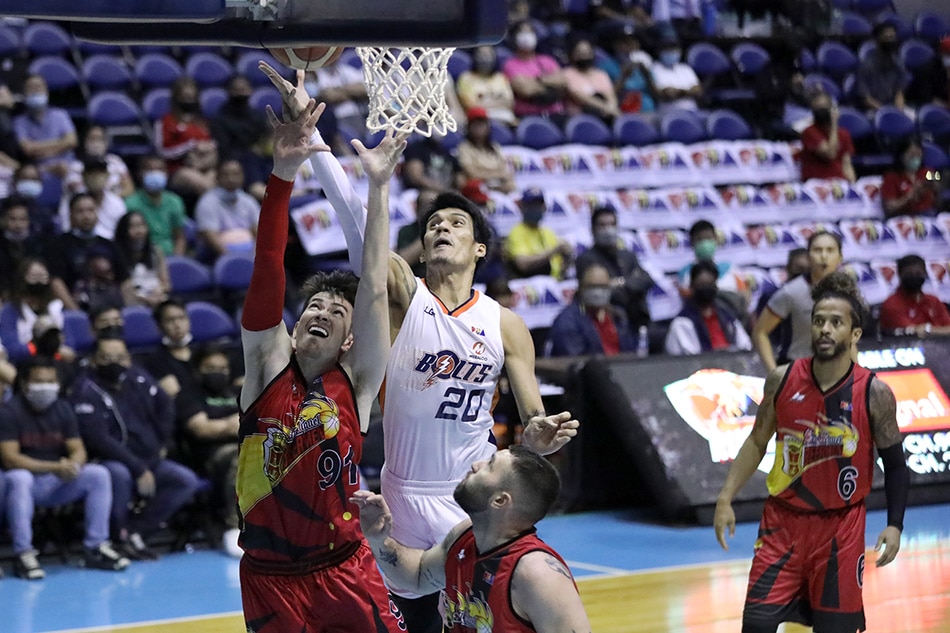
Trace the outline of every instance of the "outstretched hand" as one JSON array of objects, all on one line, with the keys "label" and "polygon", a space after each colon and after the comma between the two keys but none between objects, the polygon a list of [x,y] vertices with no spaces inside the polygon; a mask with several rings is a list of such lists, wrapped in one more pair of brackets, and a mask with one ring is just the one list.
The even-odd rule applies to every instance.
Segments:
[{"label": "outstretched hand", "polygon": [[554,453],[576,436],[579,423],[576,419],[572,419],[570,412],[566,412],[545,416],[538,415],[530,418],[524,428],[523,435],[523,443],[533,450],[543,455]]},{"label": "outstretched hand", "polygon": [[397,134],[390,128],[375,149],[367,149],[359,139],[352,139],[351,144],[357,152],[367,176],[371,182],[379,183],[388,182],[392,175],[402,153],[407,145],[407,134]]},{"label": "outstretched hand", "polygon": [[284,108],[284,118],[296,119],[305,110],[311,98],[307,93],[305,87],[305,70],[296,70],[296,85],[287,80],[265,61],[260,61],[258,65],[259,69],[264,72],[281,95]]},{"label": "outstretched hand", "polygon": [[266,109],[268,118],[274,131],[273,152],[274,168],[273,173],[278,177],[289,181],[293,180],[301,164],[309,158],[312,153],[319,151],[329,151],[327,144],[317,144],[310,142],[317,123],[325,107],[324,103],[317,104],[312,98],[305,109],[296,117],[285,117],[285,121],[280,120],[269,105]]},{"label": "outstretched hand", "polygon": [[382,495],[376,494],[363,490],[357,490],[349,500],[360,508],[360,523],[364,536],[371,541],[378,541],[385,540],[390,534],[392,526],[392,515]]}]

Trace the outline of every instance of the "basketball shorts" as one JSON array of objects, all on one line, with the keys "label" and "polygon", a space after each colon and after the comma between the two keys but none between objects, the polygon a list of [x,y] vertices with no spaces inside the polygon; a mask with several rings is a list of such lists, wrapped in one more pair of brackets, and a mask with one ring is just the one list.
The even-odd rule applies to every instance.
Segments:
[{"label": "basketball shorts", "polygon": [[853,633],[865,630],[862,590],[865,559],[865,505],[861,504],[839,510],[815,513],[804,513],[791,510],[770,499],[766,503],[759,529],[748,587],[743,617],[743,631],[767,630],[781,622],[796,622],[811,626],[819,633]]},{"label": "basketball shorts", "polygon": [[[442,542],[451,529],[468,517],[454,500],[453,493],[458,482],[433,482],[404,480],[393,475],[384,466],[381,475],[381,483],[382,493],[392,513],[392,538],[408,547],[425,550]],[[400,591],[399,594],[409,598],[416,598],[420,595]]]},{"label": "basketball shorts", "polygon": [[267,575],[251,572],[243,558],[240,567],[240,576],[245,623],[249,633],[285,633],[290,632],[323,633],[401,633],[406,629],[398,609],[390,599],[369,546],[364,541],[353,554],[340,564],[301,575]]}]

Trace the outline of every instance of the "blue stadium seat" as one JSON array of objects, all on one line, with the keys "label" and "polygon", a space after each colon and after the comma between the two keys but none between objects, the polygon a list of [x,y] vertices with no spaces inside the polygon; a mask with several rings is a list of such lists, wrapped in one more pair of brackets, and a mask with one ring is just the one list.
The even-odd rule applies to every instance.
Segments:
[{"label": "blue stadium seat", "polygon": [[104,90],[110,90],[127,91],[133,87],[134,81],[133,75],[126,63],[120,58],[110,55],[96,54],[90,56],[83,61],[82,68],[83,79],[92,92],[96,92]]},{"label": "blue stadium seat", "polygon": [[522,118],[516,130],[516,140],[518,145],[535,149],[543,149],[565,143],[564,133],[552,122],[544,117],[536,116],[527,116]]},{"label": "blue stadium seat", "polygon": [[201,90],[199,97],[199,101],[202,113],[207,118],[211,118],[215,116],[220,108],[228,99],[228,95],[225,88],[217,87],[212,87]]},{"label": "blue stadium seat", "polygon": [[619,145],[630,145],[640,147],[657,143],[661,140],[659,131],[651,119],[636,113],[623,114],[615,120],[613,128],[615,143]]},{"label": "blue stadium seat", "polygon": [[914,123],[902,110],[892,106],[883,106],[876,111],[874,117],[874,127],[882,149],[886,151],[893,151],[900,142],[914,134],[916,128]]},{"label": "blue stadium seat", "polygon": [[936,54],[932,46],[921,40],[917,39],[910,39],[901,44],[899,51],[901,60],[907,70],[913,72],[927,64],[933,59]]},{"label": "blue stadium seat", "polygon": [[210,269],[193,258],[183,255],[168,255],[166,259],[171,286],[171,294],[180,299],[195,298],[199,297],[208,298],[213,294],[213,279]]},{"label": "blue stadium seat", "polygon": [[259,61],[265,61],[279,73],[288,80],[295,81],[295,72],[279,63],[267,50],[242,52],[237,58],[234,65],[235,73],[246,77],[253,87],[268,86],[272,85],[269,79],[258,67]]},{"label": "blue stadium seat", "polygon": [[22,41],[19,32],[5,25],[0,24],[0,57],[7,58],[19,57],[23,53]]},{"label": "blue stadium seat", "polygon": [[185,64],[185,73],[194,79],[200,88],[215,87],[220,87],[225,85],[235,71],[231,64],[217,53],[209,52],[198,52],[190,55]]},{"label": "blue stadium seat", "polygon": [[834,99],[840,99],[841,95],[841,89],[837,82],[823,74],[819,73],[812,73],[805,76],[804,81],[804,87],[808,93],[819,91],[823,92]]},{"label": "blue stadium seat", "polygon": [[503,146],[515,144],[515,137],[510,126],[503,122],[494,119],[490,119],[491,131],[491,139],[495,142]]},{"label": "blue stadium seat", "polygon": [[50,55],[61,56],[71,51],[73,44],[73,40],[67,32],[54,23],[38,21],[30,24],[23,32],[23,43],[26,50],[31,57]]},{"label": "blue stadium seat", "polygon": [[191,323],[191,332],[195,342],[199,343],[224,339],[232,339],[238,332],[234,321],[223,308],[215,304],[204,301],[193,301],[186,304],[186,310]]},{"label": "blue stadium seat", "polygon": [[914,23],[914,31],[919,38],[930,43],[935,44],[944,36],[950,34],[950,24],[940,15],[931,11],[922,11],[916,15]]},{"label": "blue stadium seat", "polygon": [[686,62],[696,73],[702,79],[731,72],[732,66],[730,60],[723,51],[714,45],[704,42],[698,42],[689,47],[686,56]]},{"label": "blue stadium seat", "polygon": [[598,117],[588,114],[578,114],[570,118],[565,126],[565,134],[569,143],[576,143],[590,145],[606,146],[611,144],[612,136],[610,128]]},{"label": "blue stadium seat", "polygon": [[856,74],[853,73],[846,76],[843,80],[841,86],[841,102],[856,104],[859,102],[860,98],[857,91],[857,83]]},{"label": "blue stadium seat", "polygon": [[816,58],[819,70],[823,73],[839,80],[847,74],[855,71],[858,65],[858,59],[852,50],[840,42],[826,41],[819,46],[816,52]]},{"label": "blue stadium seat", "polygon": [[859,64],[865,62],[871,53],[877,49],[876,40],[872,39],[868,39],[859,46],[857,53]]},{"label": "blue stadium seat", "polygon": [[138,352],[145,351],[158,346],[161,341],[162,335],[155,322],[150,309],[144,306],[127,306],[122,309],[123,324],[123,338],[131,352]]},{"label": "blue stadium seat", "polygon": [[130,54],[137,59],[149,54],[161,54],[163,55],[172,56],[172,48],[170,45],[156,44],[136,44],[128,47]]},{"label": "blue stadium seat", "polygon": [[91,350],[95,343],[95,336],[92,330],[88,314],[84,311],[80,310],[63,310],[63,316],[64,320],[63,327],[63,333],[65,340],[65,344],[81,354],[85,354]]},{"label": "blue stadium seat", "polygon": [[950,112],[942,106],[934,104],[927,104],[922,106],[917,113],[917,125],[920,136],[925,140],[930,140],[942,145],[950,145]]},{"label": "blue stadium seat", "polygon": [[456,49],[450,57],[447,63],[447,69],[453,80],[457,80],[460,75],[465,72],[471,70],[472,66],[472,59],[470,54],[466,51],[462,49]]},{"label": "blue stadium seat", "polygon": [[706,121],[706,128],[709,138],[713,139],[728,140],[740,140],[753,138],[753,132],[750,126],[741,116],[734,112],[729,110],[718,110],[711,113]]},{"label": "blue stadium seat", "polygon": [[673,110],[662,117],[660,125],[660,131],[664,140],[671,142],[677,142],[688,144],[700,142],[707,139],[707,134],[702,122],[694,112],[682,110]]},{"label": "blue stadium seat", "polygon": [[839,117],[838,122],[840,127],[847,129],[854,142],[857,143],[871,137],[874,132],[871,120],[865,114],[852,107],[842,105],[839,109]]},{"label": "blue stadium seat", "polygon": [[803,73],[813,73],[817,68],[817,63],[814,55],[812,51],[806,47],[803,46],[799,55],[799,63]]},{"label": "blue stadium seat", "polygon": [[871,18],[875,18],[885,11],[893,11],[894,7],[893,0],[854,0],[853,6],[853,10],[858,13],[867,16]]},{"label": "blue stadium seat", "polygon": [[107,44],[76,39],[76,47],[80,54],[84,58],[96,55],[122,56],[124,53],[122,46],[115,44]]},{"label": "blue stadium seat", "polygon": [[88,115],[91,122],[106,127],[140,125],[144,122],[141,110],[136,102],[123,93],[111,91],[102,91],[91,96],[88,105]]},{"label": "blue stadium seat", "polygon": [[55,55],[46,55],[35,59],[30,63],[28,69],[28,73],[39,75],[43,77],[50,91],[61,91],[80,87],[82,82],[79,72],[71,62]]},{"label": "blue stadium seat", "polygon": [[731,51],[730,56],[738,72],[743,76],[752,76],[760,72],[771,60],[769,53],[761,46],[752,42],[742,42],[734,46]]},{"label": "blue stadium seat", "polygon": [[153,123],[162,118],[170,111],[171,103],[171,96],[169,88],[154,88],[145,93],[142,99],[141,105],[143,113],[147,120]]},{"label": "blue stadium seat", "polygon": [[950,160],[946,151],[939,146],[929,141],[922,141],[923,158],[922,163],[925,168],[942,171],[950,168]]},{"label": "blue stadium seat", "polygon": [[249,285],[253,268],[253,257],[251,253],[225,253],[218,258],[213,267],[213,277],[215,285],[219,288],[227,291],[246,290]]},{"label": "blue stadium seat", "polygon": [[154,52],[145,54],[138,58],[135,65],[135,76],[143,88],[163,87],[168,88],[184,73],[180,64],[172,57],[166,54]]},{"label": "blue stadium seat", "polygon": [[857,37],[869,37],[872,32],[872,24],[864,17],[857,14],[850,13],[843,16],[841,22],[841,35],[852,38]]},{"label": "blue stadium seat", "polygon": [[279,91],[270,84],[254,89],[249,100],[249,104],[252,109],[263,111],[266,105],[270,105],[275,113],[280,113],[282,108],[282,100]]}]

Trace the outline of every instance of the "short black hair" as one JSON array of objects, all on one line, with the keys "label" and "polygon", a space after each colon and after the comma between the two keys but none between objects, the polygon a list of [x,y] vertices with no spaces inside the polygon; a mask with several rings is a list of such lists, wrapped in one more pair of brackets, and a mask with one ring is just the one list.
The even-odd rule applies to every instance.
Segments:
[{"label": "short black hair", "polygon": [[82,199],[87,198],[94,200],[93,196],[88,192],[84,191],[80,191],[72,195],[69,200],[68,207],[71,212],[74,206],[78,201]]},{"label": "short black hair", "polygon": [[90,323],[94,323],[99,316],[108,311],[115,310],[119,311],[121,313],[123,307],[116,303],[106,301],[104,302],[96,303],[90,307],[88,314]]},{"label": "short black hair", "polygon": [[844,271],[836,271],[829,274],[816,284],[812,291],[813,306],[812,314],[820,301],[827,299],[840,299],[849,303],[852,322],[852,329],[863,328],[868,310],[856,281],[852,275]]},{"label": "short black hair", "polygon": [[831,237],[837,245],[839,255],[842,251],[842,239],[837,235],[825,230],[819,230],[810,236],[807,242],[807,250],[810,252],[814,242],[819,238],[825,236]]},{"label": "short black hair", "polygon": [[617,210],[611,205],[607,204],[608,205],[597,205],[591,212],[591,227],[593,227],[600,216],[609,214],[617,217]]},{"label": "short black hair", "polygon": [[301,288],[304,310],[314,295],[323,292],[328,292],[343,298],[354,306],[359,282],[359,278],[352,271],[336,270],[317,272],[304,282]]},{"label": "short black hair", "polygon": [[910,135],[899,142],[895,147],[893,157],[893,165],[896,169],[904,171],[903,158],[904,153],[913,146],[923,147],[920,140],[916,135]]},{"label": "short black hair", "polygon": [[487,260],[492,238],[491,229],[484,215],[476,204],[458,192],[448,191],[438,195],[424,212],[418,216],[420,238],[424,236],[429,218],[438,211],[448,208],[457,208],[468,214],[472,221],[474,237],[476,242],[484,245],[486,249],[485,255],[480,261]]},{"label": "short black hair", "polygon": [[708,273],[718,280],[719,272],[717,265],[713,262],[709,260],[700,260],[692,264],[689,275],[691,285],[693,284],[698,276],[703,273]]},{"label": "short black hair", "polygon": [[699,233],[705,231],[713,231],[715,234],[715,226],[707,220],[697,220],[690,228],[688,234],[690,241],[693,242],[695,236]]},{"label": "short black hair", "polygon": [[198,347],[193,353],[191,361],[192,366],[196,372],[201,365],[208,357],[219,355],[223,356],[227,359],[229,368],[231,368],[231,359],[226,349],[219,344],[209,343]]},{"label": "short black hair", "polygon": [[183,303],[175,299],[168,299],[158,304],[153,310],[152,316],[156,324],[160,324],[166,311],[171,308],[178,308],[187,312],[186,307]]},{"label": "short black hair", "polygon": [[56,361],[53,357],[46,355],[39,354],[34,356],[30,356],[24,359],[17,364],[17,379],[21,386],[30,378],[31,372],[35,369],[52,369],[56,371],[57,377],[57,381],[60,381],[59,370]]},{"label": "short black hair", "polygon": [[917,266],[926,267],[926,262],[921,256],[914,254],[909,254],[897,260],[897,270],[899,274],[911,266]]},{"label": "short black hair", "polygon": [[555,504],[560,494],[560,477],[554,466],[542,455],[522,445],[514,445],[508,448],[511,457],[512,471],[511,476],[515,485],[522,494],[518,495],[518,510],[532,525],[544,518]]},{"label": "short black hair", "polygon": [[30,206],[30,202],[26,199],[18,195],[14,195],[0,201],[0,215],[5,216],[12,208],[22,207],[29,210]]}]

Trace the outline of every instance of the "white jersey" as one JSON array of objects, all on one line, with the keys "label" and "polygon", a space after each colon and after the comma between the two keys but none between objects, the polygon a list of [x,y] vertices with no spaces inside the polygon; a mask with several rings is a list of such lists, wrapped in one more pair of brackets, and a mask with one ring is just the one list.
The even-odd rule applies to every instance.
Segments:
[{"label": "white jersey", "polygon": [[456,483],[462,479],[473,462],[489,458],[496,449],[491,433],[493,422],[491,412],[498,378],[504,363],[504,351],[501,333],[501,305],[474,289],[470,299],[450,313],[438,298],[429,291],[423,280],[417,278],[417,286],[399,333],[393,345],[387,369],[383,407],[386,470],[403,481]]}]

